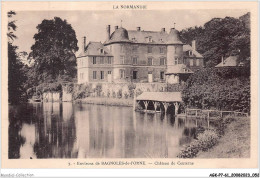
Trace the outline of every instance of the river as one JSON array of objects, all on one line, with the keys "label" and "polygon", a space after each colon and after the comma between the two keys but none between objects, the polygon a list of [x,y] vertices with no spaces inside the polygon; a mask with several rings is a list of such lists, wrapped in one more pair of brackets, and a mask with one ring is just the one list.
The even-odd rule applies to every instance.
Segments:
[{"label": "river", "polygon": [[166,115],[159,113],[146,113],[134,112],[132,107],[122,107],[86,104],[65,103],[30,103],[17,106],[9,106],[9,158],[31,159],[50,158],[175,158],[184,144],[189,144],[194,137],[196,130],[196,125],[194,120],[177,119],[171,114]]}]

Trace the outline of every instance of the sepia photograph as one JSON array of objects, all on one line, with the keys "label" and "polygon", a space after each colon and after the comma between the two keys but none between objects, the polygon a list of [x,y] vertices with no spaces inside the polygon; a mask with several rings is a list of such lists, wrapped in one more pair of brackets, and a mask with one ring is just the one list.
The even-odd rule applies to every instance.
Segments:
[{"label": "sepia photograph", "polygon": [[[120,159],[120,162],[100,162],[101,166],[127,164],[125,165],[170,166],[171,162],[155,161],[142,162],[138,159],[167,159],[175,160],[174,164],[194,166],[194,160],[206,160],[231,159],[243,160],[258,156],[253,151],[252,142],[256,143],[255,139],[259,139],[257,133],[252,131],[252,119],[257,125],[259,116],[252,117],[252,82],[259,83],[252,80],[252,14],[249,8],[209,9],[149,9],[149,4],[145,3],[137,4],[129,3],[122,5],[109,3],[109,9],[99,10],[94,8],[59,10],[35,10],[9,9],[2,16],[7,16],[6,31],[6,37],[8,60],[8,71],[6,100],[7,114],[6,122],[7,134],[7,160],[15,160],[58,160],[62,159],[81,160],[81,162],[65,162],[70,166],[86,164],[82,159]],[[137,159],[128,163],[126,158]]]}]

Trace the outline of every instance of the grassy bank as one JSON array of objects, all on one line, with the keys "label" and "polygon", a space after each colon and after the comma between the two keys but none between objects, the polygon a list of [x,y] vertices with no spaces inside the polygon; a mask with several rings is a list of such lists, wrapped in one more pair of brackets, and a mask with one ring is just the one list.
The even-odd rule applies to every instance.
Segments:
[{"label": "grassy bank", "polygon": [[127,99],[119,98],[121,99],[115,98],[107,98],[103,97],[105,98],[99,97],[86,97],[88,98],[81,99],[77,99],[76,102],[81,103],[95,104],[102,105],[119,106],[133,106],[133,99],[131,98]]},{"label": "grassy bank", "polygon": [[216,145],[211,149],[210,149],[206,152],[200,152],[197,154],[197,158],[246,158],[250,157],[250,118],[235,118],[235,120],[229,124],[227,126],[225,130],[225,134],[221,137]]},{"label": "grassy bank", "polygon": [[189,145],[185,145],[184,147],[177,156],[179,158],[196,158],[194,157],[201,158],[244,158],[250,156],[250,118],[246,117],[242,117],[226,116],[228,117],[220,118],[216,119],[213,123],[214,127],[208,128],[204,128],[205,130],[201,132],[196,135],[196,139],[192,141]]}]

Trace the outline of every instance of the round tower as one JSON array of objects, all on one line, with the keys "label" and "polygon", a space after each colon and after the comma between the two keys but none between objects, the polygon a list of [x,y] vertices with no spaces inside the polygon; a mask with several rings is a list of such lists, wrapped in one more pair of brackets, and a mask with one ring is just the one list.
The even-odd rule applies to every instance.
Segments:
[{"label": "round tower", "polygon": [[126,29],[121,27],[115,26],[115,31],[111,34],[110,39],[106,42],[105,46],[106,45],[112,54],[114,58],[113,59],[113,64],[114,66],[118,66],[113,69],[113,80],[115,81],[119,79],[125,79],[129,74],[126,72],[128,71],[125,66],[129,60],[130,59],[128,59],[130,55],[126,55],[129,51],[128,47],[130,42],[131,42],[129,39],[128,32]]},{"label": "round tower", "polygon": [[168,36],[167,43],[167,66],[171,66],[184,63],[183,62],[183,44],[180,39],[179,31],[174,28],[171,28],[171,29]]}]

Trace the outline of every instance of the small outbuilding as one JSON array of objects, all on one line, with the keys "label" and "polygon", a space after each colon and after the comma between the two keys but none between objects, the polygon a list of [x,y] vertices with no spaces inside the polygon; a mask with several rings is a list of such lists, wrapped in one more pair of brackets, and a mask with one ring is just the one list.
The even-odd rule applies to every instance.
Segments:
[{"label": "small outbuilding", "polygon": [[167,69],[166,75],[165,73],[166,77],[166,82],[170,84],[174,84],[177,83],[182,84],[180,83],[186,82],[186,81],[189,77],[190,75],[194,73],[191,69],[190,69],[184,64],[176,64],[178,65],[171,66],[170,65]]}]

